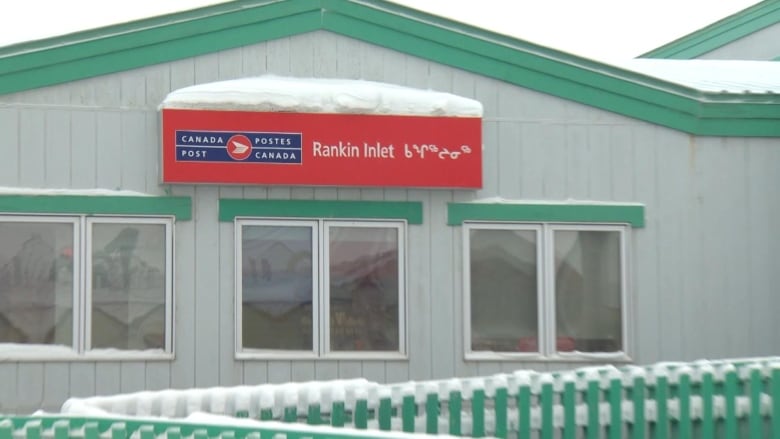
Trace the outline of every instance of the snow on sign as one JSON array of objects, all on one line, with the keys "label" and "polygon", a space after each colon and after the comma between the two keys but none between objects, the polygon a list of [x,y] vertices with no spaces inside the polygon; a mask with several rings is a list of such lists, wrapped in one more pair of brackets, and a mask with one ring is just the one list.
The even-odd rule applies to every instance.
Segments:
[{"label": "snow on sign", "polygon": [[163,140],[163,183],[184,183],[388,187],[462,188],[482,188],[481,103],[453,95],[362,81],[299,79],[271,77],[261,77],[194,86],[172,92],[162,104]]}]

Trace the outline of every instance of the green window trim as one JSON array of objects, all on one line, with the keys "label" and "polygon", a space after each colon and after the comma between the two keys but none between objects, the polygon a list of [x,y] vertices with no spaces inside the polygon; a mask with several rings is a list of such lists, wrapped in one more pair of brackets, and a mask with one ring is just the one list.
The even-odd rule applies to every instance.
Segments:
[{"label": "green window trim", "polygon": [[329,200],[266,200],[244,199],[219,199],[219,220],[225,222],[232,222],[237,217],[261,217],[284,218],[292,217],[303,218],[339,218],[370,219],[404,219],[410,224],[423,224],[422,202],[382,201],[351,201]]},{"label": "green window trim", "polygon": [[89,215],[158,215],[173,216],[179,221],[192,220],[192,203],[190,197],[168,196],[128,196],[76,195],[0,195],[0,213],[35,214],[66,214]]},{"label": "green window trim", "polygon": [[522,221],[545,222],[598,223],[624,223],[636,228],[644,228],[644,206],[637,204],[595,204],[573,203],[568,204],[540,203],[536,204],[516,203],[448,203],[448,209],[447,224],[451,226],[461,225],[465,221]]}]

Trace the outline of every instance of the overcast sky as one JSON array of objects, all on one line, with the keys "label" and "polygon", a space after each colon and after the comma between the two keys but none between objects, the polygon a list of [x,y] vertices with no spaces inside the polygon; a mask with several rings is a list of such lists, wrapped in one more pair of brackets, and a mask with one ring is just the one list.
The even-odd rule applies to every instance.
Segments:
[{"label": "overcast sky", "polygon": [[[575,54],[604,61],[632,58],[759,2],[759,0],[393,0],[398,3]],[[0,15],[0,46],[58,35],[206,5],[221,2],[213,0],[3,0],[4,13]]]}]

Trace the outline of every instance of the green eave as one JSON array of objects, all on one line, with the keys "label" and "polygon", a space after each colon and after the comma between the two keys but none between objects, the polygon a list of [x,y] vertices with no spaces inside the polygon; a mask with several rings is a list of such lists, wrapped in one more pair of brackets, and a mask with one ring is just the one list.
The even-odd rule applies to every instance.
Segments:
[{"label": "green eave", "polygon": [[739,12],[692,33],[639,56],[643,58],[688,59],[697,58],[709,52],[724,46],[767,27],[780,22],[780,0],[765,0]]},{"label": "green eave", "polygon": [[626,204],[538,203],[448,203],[447,224],[455,226],[460,225],[465,221],[514,222],[551,222],[574,223],[613,223],[628,224],[635,228],[644,228],[644,206],[636,204]]},{"label": "green eave", "polygon": [[12,195],[0,195],[0,214],[6,213],[23,214],[62,214],[85,215],[130,215],[153,216],[174,216],[178,221],[190,220],[192,216],[192,205],[190,197],[158,196],[121,196],[97,195]]},{"label": "green eave", "polygon": [[780,94],[753,95],[708,93],[695,90],[431,15],[381,0],[239,0],[208,7],[55,38],[0,48],[0,94],[7,94],[190,57],[319,30],[325,30],[544,93],[693,134],[723,136],[780,136]]},{"label": "green eave", "polygon": [[405,220],[410,224],[423,224],[422,202],[384,201],[356,201],[334,200],[267,200],[245,199],[219,199],[219,221],[230,222],[239,217],[288,218],[326,218],[349,219],[381,219],[385,220],[398,219]]}]

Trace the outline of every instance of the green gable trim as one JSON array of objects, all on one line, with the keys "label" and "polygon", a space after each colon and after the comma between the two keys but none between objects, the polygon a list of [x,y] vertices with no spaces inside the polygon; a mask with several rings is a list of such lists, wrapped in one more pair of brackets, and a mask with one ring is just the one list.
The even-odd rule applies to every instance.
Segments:
[{"label": "green gable trim", "polygon": [[562,222],[585,223],[624,223],[636,228],[644,228],[644,205],[590,204],[552,204],[466,203],[449,203],[447,224],[453,226],[461,225],[465,221],[507,221],[530,222]]},{"label": "green gable trim", "polygon": [[780,22],[780,3],[776,0],[766,0],[710,25],[658,48],[641,55],[642,58],[691,59],[697,58],[705,54],[765,28]]},{"label": "green gable trim", "polygon": [[702,92],[459,23],[380,0],[239,0],[190,11],[0,49],[0,95],[206,54],[318,30],[328,31],[572,101],[697,135],[780,137],[780,94],[726,94]]},{"label": "green gable trim", "polygon": [[330,200],[266,200],[244,199],[219,199],[219,221],[233,222],[236,217],[306,218],[376,219],[404,219],[410,224],[423,224],[422,202],[381,201],[352,201]]},{"label": "green gable trim", "polygon": [[174,216],[180,221],[192,220],[192,203],[190,197],[125,196],[51,195],[0,195],[0,213],[31,214],[64,214],[87,215],[144,215],[151,216],[155,215]]}]

